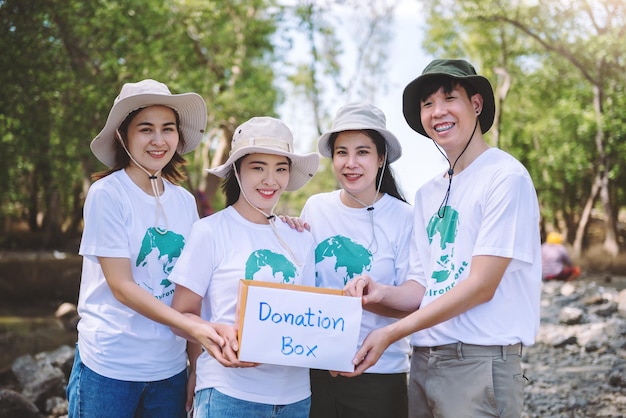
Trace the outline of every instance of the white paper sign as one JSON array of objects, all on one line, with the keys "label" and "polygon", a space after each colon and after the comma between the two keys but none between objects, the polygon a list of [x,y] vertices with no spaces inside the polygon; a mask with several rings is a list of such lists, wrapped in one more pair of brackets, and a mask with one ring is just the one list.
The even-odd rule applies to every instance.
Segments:
[{"label": "white paper sign", "polygon": [[239,359],[244,361],[350,372],[354,370],[352,360],[356,350],[361,323],[362,309],[360,298],[343,296],[339,290],[321,289],[312,287],[276,284],[242,280],[240,291],[239,322]]}]

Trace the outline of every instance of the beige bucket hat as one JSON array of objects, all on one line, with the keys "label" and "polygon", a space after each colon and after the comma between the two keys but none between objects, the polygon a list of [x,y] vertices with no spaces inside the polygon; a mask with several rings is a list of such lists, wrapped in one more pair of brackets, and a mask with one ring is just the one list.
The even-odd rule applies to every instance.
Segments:
[{"label": "beige bucket hat", "polygon": [[321,155],[328,158],[332,158],[332,151],[329,147],[329,139],[332,134],[344,131],[362,130],[369,129],[377,131],[382,135],[386,143],[387,158],[391,164],[402,156],[402,147],[397,137],[390,131],[386,129],[386,118],[382,110],[372,104],[360,102],[356,102],[345,105],[338,110],[333,121],[331,129],[323,134],[318,140],[318,150]]},{"label": "beige bucket hat", "polygon": [[172,94],[166,85],[153,79],[145,79],[138,82],[124,84],[111,109],[104,127],[101,131],[91,142],[90,147],[95,156],[103,163],[112,168],[115,164],[115,132],[130,113],[138,109],[154,105],[163,105],[171,108],[178,113],[180,120],[180,128],[185,140],[185,147],[178,150],[179,154],[184,154],[196,148],[201,141],[207,124],[207,108],[204,99],[199,95],[193,92],[178,94]]},{"label": "beige bucket hat", "polygon": [[281,120],[271,117],[264,116],[260,117],[254,117],[237,127],[233,135],[229,157],[225,163],[215,168],[208,169],[206,171],[224,179],[232,169],[236,161],[242,157],[249,154],[258,153],[279,155],[288,157],[291,161],[290,178],[285,191],[294,191],[305,185],[316,174],[319,164],[319,156],[316,152],[300,156],[294,152],[293,137],[289,128]]}]

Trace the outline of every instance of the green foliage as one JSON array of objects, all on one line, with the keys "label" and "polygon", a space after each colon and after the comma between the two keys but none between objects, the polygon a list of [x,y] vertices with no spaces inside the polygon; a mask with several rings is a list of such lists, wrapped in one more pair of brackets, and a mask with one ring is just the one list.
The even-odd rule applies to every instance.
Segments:
[{"label": "green foliage", "polygon": [[[82,203],[91,172],[102,169],[87,145],[103,126],[114,98],[124,82],[153,78],[166,83],[173,92],[196,91],[207,100],[211,128],[231,132],[235,126],[253,115],[274,113],[279,97],[275,83],[274,62],[277,58],[272,41],[283,12],[271,0],[237,1],[230,2],[179,0],[157,2],[150,0],[125,1],[105,0],[86,2],[75,0],[26,2],[18,0],[0,1],[0,45],[3,49],[0,59],[0,81],[4,87],[0,105],[0,139],[6,163],[0,167],[0,220],[26,221],[32,229],[45,228],[58,232],[62,229],[79,229]],[[191,154],[189,168],[194,187],[202,176],[202,164]]]},{"label": "green foliage", "polygon": [[[334,111],[338,104],[326,105],[328,90],[345,94],[345,100],[373,98],[373,93],[380,87],[393,8],[374,9],[378,2],[353,0],[321,3],[302,0],[291,6],[282,6],[273,0],[222,1],[208,0],[97,0],[85,2],[78,0],[0,0],[0,79],[4,93],[0,99],[0,145],[7,164],[0,166],[0,222],[5,225],[25,222],[32,231],[42,230],[48,238],[41,246],[55,245],[51,237],[80,234],[83,201],[93,173],[104,168],[92,154],[88,145],[104,125],[114,99],[123,84],[149,78],[165,82],[173,93],[196,91],[207,101],[209,122],[205,143],[186,156],[189,181],[183,185],[194,191],[211,189],[204,169],[229,141],[235,127],[252,116],[265,115],[275,116],[277,107],[285,97],[279,86],[289,82],[310,107],[315,130],[311,142],[329,123],[329,107]],[[350,16],[357,30],[368,35],[359,39],[354,73],[345,81],[340,57],[345,53],[342,40],[335,29],[344,23],[330,11],[337,4],[350,11],[358,6],[367,13]],[[325,161],[315,179],[300,191],[286,194],[281,200],[281,212],[297,215],[309,194],[336,189],[337,184]],[[303,35],[310,41],[304,63],[288,62],[287,54],[294,44],[294,37]],[[223,206],[222,194],[217,192],[211,206],[216,210]],[[362,97],[365,90],[372,97]]]},{"label": "green foliage", "polygon": [[565,223],[567,229],[576,230],[581,210],[589,196],[594,178],[607,166],[611,204],[616,214],[624,205],[624,196],[626,147],[624,141],[626,117],[624,94],[626,45],[623,41],[626,31],[626,3],[619,0],[599,0],[591,2],[585,0],[524,2],[508,0],[423,0],[427,15],[425,47],[432,55],[466,58],[475,64],[479,72],[491,80],[497,94],[505,81],[495,69],[503,68],[510,75],[511,85],[505,100],[498,104],[501,112],[499,146],[519,158],[530,171],[538,192],[544,222],[555,224]]}]

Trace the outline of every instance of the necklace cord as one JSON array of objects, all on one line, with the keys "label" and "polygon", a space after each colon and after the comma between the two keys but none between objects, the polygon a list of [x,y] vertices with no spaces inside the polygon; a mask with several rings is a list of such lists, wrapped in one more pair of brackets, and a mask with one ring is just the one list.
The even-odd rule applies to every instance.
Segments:
[{"label": "necklace cord", "polygon": [[359,199],[347,190],[343,189],[347,194],[351,198],[362,205],[366,210],[369,214],[372,238],[368,245],[368,250],[371,254],[375,254],[378,249],[378,245],[377,238],[375,233],[374,216],[375,203],[378,196],[380,192],[384,171],[386,167],[387,161],[387,155],[385,151],[383,163],[381,167],[381,174],[378,183],[377,188],[372,201],[371,205],[368,205]]},{"label": "necklace cord", "polygon": [[275,225],[276,216],[273,211],[278,203],[278,199],[274,204],[271,210],[269,215],[251,203],[246,194],[242,186],[239,174],[236,166],[234,162],[233,164],[234,174],[239,185],[240,189],[240,193],[244,198],[247,203],[254,209],[258,212],[262,214],[267,219],[270,226],[274,234],[283,248],[288,252],[290,257],[294,262],[297,266],[302,267],[303,263],[296,257],[292,250],[289,246],[284,240],[279,233]]},{"label": "necklace cord", "polygon": [[[160,193],[158,181],[158,176],[161,172],[162,168],[151,174],[146,168],[145,168],[132,156],[122,139],[118,129],[115,130],[117,139],[131,160],[147,175],[151,185],[152,191],[156,201],[156,209],[154,225],[155,229],[159,234],[163,235],[167,233],[169,226],[165,211],[160,200]],[[159,227],[159,218],[163,218],[166,227]]]}]

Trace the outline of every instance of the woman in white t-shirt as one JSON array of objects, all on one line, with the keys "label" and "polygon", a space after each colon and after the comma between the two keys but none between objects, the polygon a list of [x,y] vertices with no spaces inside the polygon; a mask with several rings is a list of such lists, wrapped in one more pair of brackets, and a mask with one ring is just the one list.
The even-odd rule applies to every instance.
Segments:
[{"label": "woman in white t-shirt", "polygon": [[[401,156],[401,146],[395,135],[386,129],[385,114],[378,108],[368,103],[351,103],[338,110],[331,129],[319,138],[318,148],[321,155],[331,158],[333,171],[342,189],[310,196],[302,211],[301,218],[309,225],[316,242],[316,286],[342,289],[350,281],[365,273],[380,283],[396,286],[403,282],[408,272],[409,246],[412,229],[412,209],[400,192],[389,165]],[[350,378],[339,376],[334,377],[326,370],[311,370],[312,401],[311,418],[359,417],[364,418],[394,418],[407,416],[407,374],[409,370],[409,344],[406,338],[394,343],[385,351],[377,365],[361,376]],[[375,312],[364,310],[358,346],[370,331],[395,322],[388,312]]]},{"label": "woman in white t-shirt", "polygon": [[[232,149],[226,164],[207,171],[225,179],[223,187],[226,197],[226,208],[195,223],[184,252],[170,276],[170,280],[176,283],[176,292],[171,306],[200,323],[212,322],[224,339],[226,344],[207,346],[197,361],[194,418],[225,417],[264,417],[305,418],[309,417],[310,399],[309,373],[307,368],[263,364],[259,365],[241,362],[237,358],[237,330],[235,326],[238,289],[240,279],[254,280],[314,286],[314,238],[307,232],[298,232],[282,222],[275,222],[274,209],[283,191],[297,190],[311,179],[318,168],[319,158],[318,154],[298,155],[294,153],[292,133],[280,120],[269,117],[255,117],[236,128],[232,140]],[[179,335],[189,338],[183,331],[175,330]]]},{"label": "woman in white t-shirt", "polygon": [[172,333],[169,326],[181,327],[194,334],[194,339],[205,345],[222,340],[210,325],[195,326],[192,321],[169,306],[175,289],[167,277],[180,255],[192,225],[199,217],[194,197],[177,183],[185,178],[181,169],[184,160],[181,155],[194,149],[201,142],[207,119],[206,105],[202,97],[194,93],[172,94],[165,84],[149,79],[124,84],[111,109],[104,127],[91,143],[91,149],[97,158],[111,169],[94,175],[95,181],[89,189],[84,206],[84,229],[79,251],[83,258],[78,310],[80,316],[75,360],[68,384],[69,417],[101,417],[132,418],[139,416],[171,418],[186,417],[187,360],[186,341]]}]

